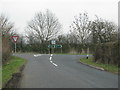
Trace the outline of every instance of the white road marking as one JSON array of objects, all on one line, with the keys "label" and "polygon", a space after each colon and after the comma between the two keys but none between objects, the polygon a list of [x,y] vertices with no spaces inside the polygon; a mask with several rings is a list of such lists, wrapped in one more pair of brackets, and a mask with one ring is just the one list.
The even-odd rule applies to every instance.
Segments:
[{"label": "white road marking", "polygon": [[33,56],[36,57],[36,55]]},{"label": "white road marking", "polygon": [[50,57],[50,61],[52,58],[53,57]]},{"label": "white road marking", "polygon": [[58,65],[52,62],[54,61],[51,60],[53,55],[52,53],[50,57],[49,56],[50,61],[53,65],[57,67]]},{"label": "white road marking", "polygon": [[58,66],[57,64],[53,63],[53,65]]},{"label": "white road marking", "polygon": [[41,54],[37,54],[35,55],[34,56],[34,57],[41,56]]}]

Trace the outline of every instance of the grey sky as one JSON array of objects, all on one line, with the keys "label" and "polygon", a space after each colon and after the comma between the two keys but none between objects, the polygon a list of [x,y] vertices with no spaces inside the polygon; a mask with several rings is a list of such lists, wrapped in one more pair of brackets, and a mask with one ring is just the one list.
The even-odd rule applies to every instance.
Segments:
[{"label": "grey sky", "polygon": [[112,21],[116,23],[117,25],[118,19],[118,1],[120,0],[0,0],[0,13],[3,13],[10,18],[10,20],[14,22],[16,27],[17,28],[19,32],[23,32],[25,27],[26,27],[28,21],[29,21],[33,18],[34,14],[40,11],[44,11],[43,12],[47,9],[48,9],[54,13],[59,19],[59,20],[63,26],[63,31],[64,33],[68,31],[71,24],[74,18],[74,16],[78,15],[79,13],[88,12],[89,17],[92,21],[95,17],[95,15],[104,19]]}]

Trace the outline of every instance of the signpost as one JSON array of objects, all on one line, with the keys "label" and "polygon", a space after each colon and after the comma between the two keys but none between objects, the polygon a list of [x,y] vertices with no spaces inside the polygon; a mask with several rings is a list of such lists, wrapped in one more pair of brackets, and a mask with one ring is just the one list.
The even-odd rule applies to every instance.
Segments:
[{"label": "signpost", "polygon": [[57,43],[56,42],[55,40],[51,40],[51,44],[54,45],[50,48],[52,53],[54,53],[54,50],[55,46],[53,46]]},{"label": "signpost", "polygon": [[52,39],[51,44],[56,44],[56,42],[57,41],[53,40]]},{"label": "signpost", "polygon": [[[50,54],[51,52],[54,53],[54,48],[58,48],[62,48],[62,45],[57,45],[55,40],[51,40],[48,46],[49,49],[50,47]],[[62,50],[63,49],[61,49],[61,50]]]},{"label": "signpost", "polygon": [[15,54],[16,52],[16,44],[19,37],[20,36],[12,36],[12,40],[14,41],[15,45]]},{"label": "signpost", "polygon": [[62,48],[62,45],[56,45],[56,48]]},{"label": "signpost", "polygon": [[62,48],[62,45],[48,45],[48,48]]}]

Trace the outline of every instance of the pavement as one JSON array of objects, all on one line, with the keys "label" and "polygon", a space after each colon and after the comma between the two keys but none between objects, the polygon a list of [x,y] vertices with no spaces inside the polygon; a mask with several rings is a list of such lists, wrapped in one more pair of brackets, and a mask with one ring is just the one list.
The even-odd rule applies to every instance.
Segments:
[{"label": "pavement", "polygon": [[108,72],[95,69],[85,65],[79,63],[80,58],[86,57],[86,55],[57,55],[51,54],[53,55],[47,54],[15,54],[15,56],[18,56],[27,59],[28,61],[23,71],[23,76],[20,82],[20,84],[19,88],[118,88],[118,75]]}]

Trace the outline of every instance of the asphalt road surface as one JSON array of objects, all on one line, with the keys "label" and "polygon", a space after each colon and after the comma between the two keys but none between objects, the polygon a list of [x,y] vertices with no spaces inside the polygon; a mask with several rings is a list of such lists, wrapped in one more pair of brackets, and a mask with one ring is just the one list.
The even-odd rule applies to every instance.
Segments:
[{"label": "asphalt road surface", "polygon": [[25,67],[23,72],[23,76],[20,83],[20,88],[118,88],[118,75],[104,71],[101,71],[79,63],[79,59],[85,57],[85,55],[59,55],[41,54],[17,54],[15,55],[26,59],[28,60],[28,61]]}]

